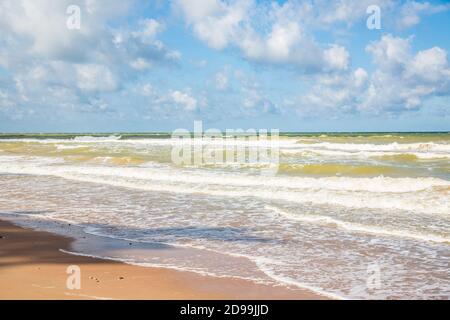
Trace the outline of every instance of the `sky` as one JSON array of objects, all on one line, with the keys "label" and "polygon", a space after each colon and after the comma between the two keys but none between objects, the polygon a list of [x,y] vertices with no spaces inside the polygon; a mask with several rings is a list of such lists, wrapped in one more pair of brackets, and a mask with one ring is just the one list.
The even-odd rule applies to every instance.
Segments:
[{"label": "sky", "polygon": [[169,131],[179,128],[192,129],[194,120],[203,120],[203,128],[236,129],[260,128],[302,132],[311,131],[450,131],[450,63],[448,55],[450,48],[450,2],[444,1],[343,0],[336,1],[314,0],[166,0],[141,1],[137,0],[0,0],[0,132],[144,132]]}]

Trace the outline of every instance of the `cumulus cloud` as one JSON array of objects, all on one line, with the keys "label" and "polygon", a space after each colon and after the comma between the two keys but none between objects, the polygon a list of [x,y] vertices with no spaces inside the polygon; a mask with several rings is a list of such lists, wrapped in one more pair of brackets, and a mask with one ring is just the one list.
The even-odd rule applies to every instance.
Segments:
[{"label": "cumulus cloud", "polygon": [[339,113],[351,113],[356,112],[364,97],[364,93],[368,87],[368,74],[366,70],[359,68],[352,72],[337,74],[324,74],[316,75],[313,80],[313,85],[303,94],[298,97],[297,101],[289,103],[297,107],[297,111],[301,116],[329,115]]},{"label": "cumulus cloud", "polygon": [[141,28],[138,30],[133,32],[134,37],[140,37],[142,38],[144,42],[148,42],[151,43],[154,39],[156,35],[164,29],[164,27],[161,23],[154,19],[144,19],[139,22],[139,24]]},{"label": "cumulus cloud", "polygon": [[106,67],[102,65],[89,64],[85,65],[77,65],[76,70],[77,85],[79,89],[89,91],[113,91],[117,89],[118,84],[114,74]]},{"label": "cumulus cloud", "polygon": [[[74,1],[64,0],[56,2],[49,0],[28,1],[24,0],[5,0],[0,3],[0,27],[6,49],[15,49],[15,55],[8,55],[7,63],[14,63],[19,59],[23,59],[25,55],[36,56],[36,58],[81,62],[92,57],[91,52],[101,44],[103,44],[108,33],[104,26],[108,20],[127,12],[130,1],[113,1],[107,6],[101,6],[95,0],[85,1],[78,0]],[[67,29],[66,24],[68,16],[65,11],[69,5],[78,5],[82,11],[81,29],[75,31]]]},{"label": "cumulus cloud", "polygon": [[197,107],[197,100],[191,96],[187,93],[176,90],[175,90],[170,95],[174,103],[175,103],[182,106],[186,111],[194,111]]},{"label": "cumulus cloud", "polygon": [[363,68],[359,68],[355,70],[353,74],[354,80],[354,85],[358,88],[362,87],[367,81],[368,77],[368,73]]},{"label": "cumulus cloud", "polygon": [[365,107],[372,108],[376,107],[380,108],[384,107],[396,110],[403,108],[412,109],[420,107],[424,99],[431,95],[450,94],[450,65],[447,57],[447,53],[443,48],[435,47],[420,51],[415,54],[412,53],[411,44],[412,39],[404,39],[389,35],[385,35],[378,41],[372,43],[367,47],[367,51],[373,55],[374,61],[379,67],[372,76],[369,96],[365,103]]},{"label": "cumulus cloud", "polygon": [[267,93],[266,89],[258,80],[258,79],[239,70],[236,70],[235,75],[238,85],[242,99],[241,103],[242,107],[241,112],[246,115],[259,115],[263,113],[268,114],[277,114],[281,112],[279,107]]},{"label": "cumulus cloud", "polygon": [[370,76],[366,70],[359,68],[352,72],[330,75],[324,74],[316,76],[314,83],[310,90],[299,97],[297,103],[300,113],[307,114],[326,112],[333,109],[337,109],[341,111],[371,113],[377,114],[382,112],[397,113],[409,110],[415,110],[423,106],[425,100],[433,96],[450,96],[450,65],[446,51],[440,47],[435,47],[414,53],[411,47],[412,38],[400,38],[388,34],[378,40],[371,43],[366,47],[366,51],[371,54],[376,68]]},{"label": "cumulus cloud", "polygon": [[337,70],[345,70],[348,68],[349,64],[349,60],[350,56],[348,52],[345,48],[336,45],[332,45],[330,48],[325,50],[323,54],[324,54],[324,59],[330,69]]},{"label": "cumulus cloud", "polygon": [[216,49],[222,49],[235,39],[236,35],[240,32],[240,25],[246,17],[248,10],[253,2],[249,0],[237,1],[229,4],[220,0],[175,0],[174,3],[175,10],[180,12],[185,18],[188,24],[193,28],[194,32],[200,39],[204,41],[210,46]]},{"label": "cumulus cloud", "polygon": [[401,7],[400,12],[400,18],[398,21],[398,25],[403,28],[407,28],[412,27],[420,23],[421,19],[421,15],[429,15],[439,13],[445,11],[450,10],[450,4],[439,4],[435,5],[429,2],[424,2],[408,1]]},{"label": "cumulus cloud", "polygon": [[295,66],[306,72],[331,72],[348,70],[350,62],[350,55],[346,48],[335,43],[318,43],[313,36],[315,30],[331,29],[343,24],[349,27],[360,21],[367,19],[367,8],[372,5],[377,5],[381,9],[383,21],[387,21],[391,24],[395,21],[403,27],[410,27],[420,22],[421,15],[438,13],[450,9],[450,4],[436,5],[426,2],[420,2],[412,1],[400,2],[389,0],[363,0],[359,1],[343,0],[333,2],[320,0],[307,1],[287,0],[281,4],[277,2],[261,2],[254,0],[173,0],[174,10],[183,16],[187,24],[198,38],[214,49],[223,49],[229,47],[238,48],[245,58],[257,62]]},{"label": "cumulus cloud", "polygon": [[[164,29],[163,23],[153,19],[142,19],[132,26],[109,27],[109,21],[128,15],[132,9],[133,0],[109,1],[107,6],[101,0],[62,0],[57,2],[49,0],[5,0],[0,2],[0,67],[5,69],[9,78],[15,85],[4,90],[4,101],[13,101],[18,106],[25,106],[30,99],[34,107],[54,105],[55,108],[67,106],[86,110],[85,106],[104,106],[97,101],[103,100],[101,94],[109,94],[119,91],[124,83],[134,80],[138,75],[155,65],[164,65],[175,64],[181,58],[179,53],[166,47],[157,37]],[[81,20],[80,29],[69,30],[66,26],[68,15],[66,10],[69,5],[77,5],[81,10]]]},{"label": "cumulus cloud", "polygon": [[336,44],[318,44],[300,21],[307,21],[312,7],[302,2],[288,1],[281,5],[276,3],[265,4],[250,0],[225,1],[221,0],[174,0],[174,7],[177,12],[181,13],[197,37],[211,47],[215,49],[222,49],[231,46],[239,49],[245,58],[257,62],[296,66],[307,71],[336,71],[345,70],[349,64],[349,54],[345,48]]},{"label": "cumulus cloud", "polygon": [[405,1],[381,0],[361,0],[357,1],[351,0],[342,0],[330,2],[330,1],[317,0],[310,3],[314,9],[311,9],[312,22],[318,26],[321,26],[326,28],[334,26],[337,24],[343,24],[349,27],[353,26],[357,22],[367,18],[367,14],[366,9],[370,6],[377,5],[381,11],[381,16],[383,23],[394,25],[401,28],[410,28],[420,23],[422,16],[427,15],[431,15],[450,10],[450,4],[434,4],[428,1],[422,2],[409,0]]}]

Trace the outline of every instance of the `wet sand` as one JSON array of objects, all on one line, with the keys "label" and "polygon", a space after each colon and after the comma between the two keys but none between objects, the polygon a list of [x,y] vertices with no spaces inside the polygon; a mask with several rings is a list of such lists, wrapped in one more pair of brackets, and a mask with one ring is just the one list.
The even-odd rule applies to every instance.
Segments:
[{"label": "wet sand", "polygon": [[[171,270],[163,268],[151,268],[135,266],[113,261],[73,255],[62,252],[59,249],[70,250],[73,239],[46,232],[37,231],[16,226],[8,222],[0,221],[0,299],[161,299],[320,299],[326,298],[308,291],[294,288],[257,284],[250,281],[228,278],[219,278],[201,275],[189,272]],[[66,283],[69,276],[66,269],[72,265],[79,266],[81,271],[81,289],[68,289]]]}]

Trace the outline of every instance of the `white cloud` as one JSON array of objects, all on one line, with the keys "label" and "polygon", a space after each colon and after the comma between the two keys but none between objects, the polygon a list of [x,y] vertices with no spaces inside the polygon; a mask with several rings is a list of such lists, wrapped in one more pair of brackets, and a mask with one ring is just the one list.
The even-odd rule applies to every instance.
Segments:
[{"label": "white cloud", "polygon": [[353,74],[354,79],[354,83],[357,88],[361,87],[367,82],[368,78],[368,74],[363,68],[359,68],[355,70]]},{"label": "white cloud", "polygon": [[6,91],[0,90],[0,110],[6,110],[13,106],[14,104],[9,95]]},{"label": "white cloud", "polygon": [[130,66],[134,69],[136,70],[143,71],[147,69],[150,69],[152,65],[149,61],[145,59],[140,57],[130,62]]},{"label": "white cloud", "polygon": [[319,12],[317,18],[318,22],[324,24],[329,25],[337,23],[344,23],[350,26],[361,18],[361,17],[366,16],[366,10],[369,5],[374,5],[383,6],[389,1],[371,0],[361,0],[357,1],[351,0],[342,0],[333,2],[323,1],[316,1],[315,5],[321,6],[317,11]]},{"label": "white cloud", "polygon": [[[111,27],[109,21],[128,15],[133,7],[134,0],[113,0],[106,5],[100,0],[61,0],[56,2],[51,0],[2,0],[0,4],[0,65],[7,70],[7,78],[16,85],[3,88],[10,104],[11,100],[18,106],[27,106],[31,100],[34,107],[75,108],[82,110],[90,110],[90,105],[102,109],[106,105],[102,102],[102,95],[117,92],[126,84],[137,80],[139,74],[157,66],[175,64],[180,58],[180,53],[166,47],[157,37],[164,29],[164,24],[154,19],[142,19],[134,27],[125,25]],[[78,5],[81,10],[81,25],[79,30],[69,30],[66,26],[67,15],[66,10],[69,5]]]},{"label": "white cloud", "polygon": [[150,41],[154,40],[155,36],[164,29],[163,25],[159,22],[154,19],[144,19],[139,22],[140,28],[139,30],[133,33],[133,35],[139,37],[143,38],[144,42]]},{"label": "white cloud", "polygon": [[305,72],[341,72],[347,70],[350,65],[350,55],[346,48],[335,43],[318,44],[313,35],[315,30],[329,30],[343,24],[349,28],[359,21],[365,20],[368,16],[366,10],[369,5],[376,5],[381,8],[383,23],[392,24],[394,20],[405,26],[411,26],[418,23],[421,15],[441,12],[450,9],[450,5],[435,5],[425,2],[407,1],[403,3],[390,0],[343,0],[332,2],[320,0],[305,1],[287,0],[281,4],[277,2],[261,2],[254,0],[173,0],[173,8],[183,16],[187,24],[198,38],[212,48],[221,49],[228,47],[238,48],[246,59],[263,63],[293,65]]},{"label": "white cloud", "polygon": [[215,85],[218,90],[223,90],[221,91],[228,89],[229,84],[229,80],[226,74],[222,72],[218,72],[215,76]]},{"label": "white cloud", "polygon": [[331,70],[345,70],[348,68],[349,64],[349,60],[350,56],[347,50],[343,47],[335,45],[332,45],[330,48],[325,50],[324,53],[324,59],[326,63]]},{"label": "white cloud", "polygon": [[174,0],[175,10],[180,11],[185,18],[188,24],[192,26],[195,34],[213,48],[217,49],[221,49],[227,46],[233,40],[240,29],[240,25],[246,17],[247,11],[250,7],[252,0],[247,0],[235,1],[231,3],[226,3],[219,0]]},{"label": "white cloud", "polygon": [[447,53],[444,49],[436,47],[413,54],[410,45],[411,39],[404,39],[387,35],[381,38],[381,40],[371,43],[367,48],[368,52],[372,53],[375,61],[379,67],[372,76],[371,83],[371,92],[370,97],[365,103],[365,107],[370,108],[390,108],[396,110],[403,108],[412,109],[419,108],[425,99],[431,95],[450,94],[450,65],[447,57]]},{"label": "white cloud", "polygon": [[[108,31],[103,27],[109,19],[127,12],[131,1],[112,1],[106,6],[97,5],[98,0],[83,1],[79,0],[62,0],[57,2],[50,0],[38,0],[34,1],[24,0],[5,0],[0,3],[0,29],[9,48],[27,49],[23,52],[17,52],[20,59],[24,53],[47,59],[57,59],[69,61],[83,61],[91,56],[91,51],[102,42]],[[81,28],[75,31],[67,29],[66,25],[67,15],[66,10],[69,5],[78,5],[81,9]],[[11,57],[9,62],[15,62]],[[86,7],[91,11],[85,10]]]},{"label": "white cloud", "polygon": [[450,10],[450,4],[434,4],[428,1],[421,2],[408,0],[404,1],[382,0],[361,0],[357,1],[351,0],[342,0],[330,2],[330,1],[317,0],[311,2],[314,8],[311,15],[313,16],[312,20],[315,25],[328,28],[340,24],[344,24],[349,28],[359,21],[367,18],[366,9],[373,4],[381,8],[381,13],[382,25],[395,25],[401,28],[410,28],[420,23],[422,15],[431,15]]},{"label": "white cloud", "polygon": [[297,106],[298,113],[305,116],[318,115],[329,115],[356,111],[359,104],[360,103],[368,84],[368,76],[366,70],[359,68],[353,72],[337,74],[323,74],[315,76],[312,87],[298,97],[297,102],[293,105]]},{"label": "white cloud", "polygon": [[374,61],[381,69],[386,70],[397,70],[400,68],[404,68],[408,60],[410,60],[411,50],[410,46],[411,38],[407,39],[391,36],[393,35],[388,34],[388,35],[383,36],[381,40],[373,42],[366,47],[366,51],[372,54]]},{"label": "white cloud", "polygon": [[146,96],[150,96],[154,93],[154,89],[151,85],[147,83],[148,84],[144,84],[141,89],[142,94]]},{"label": "white cloud", "polygon": [[398,25],[402,28],[407,28],[412,27],[420,23],[421,19],[421,15],[429,15],[445,11],[450,10],[450,4],[442,4],[434,5],[429,2],[424,2],[408,1],[400,8],[400,16],[398,20]]},{"label": "white cloud", "polygon": [[427,82],[434,83],[441,81],[446,82],[443,80],[450,78],[450,72],[447,57],[447,53],[444,49],[437,47],[433,47],[433,48],[426,50],[418,52],[416,56],[409,61],[408,68],[406,71],[405,76],[409,78],[412,77],[417,77]]},{"label": "white cloud", "polygon": [[235,70],[235,76],[239,84],[242,102],[241,101],[242,106],[241,110],[242,114],[249,115],[258,116],[262,113],[268,113],[275,114],[280,113],[280,109],[276,103],[274,103],[264,88],[255,77],[247,74],[239,70]]},{"label": "white cloud", "polygon": [[322,113],[337,109],[344,112],[382,113],[386,112],[397,113],[408,110],[415,110],[423,106],[425,100],[436,96],[450,95],[450,64],[448,60],[447,53],[443,48],[435,47],[414,53],[411,48],[411,38],[407,39],[392,36],[388,34],[380,39],[369,44],[365,50],[372,55],[376,70],[369,76],[366,70],[359,68],[352,72],[337,74],[327,74],[317,75],[310,90],[298,98],[297,105],[301,114],[307,114]]},{"label": "white cloud", "polygon": [[[182,0],[174,0],[175,10],[182,13],[187,23],[192,29],[195,35],[209,46],[215,49],[223,49],[229,46],[239,48],[245,58],[259,62],[277,64],[290,64],[307,71],[334,71],[345,70],[349,63],[349,54],[345,48],[336,44],[328,45],[323,45],[316,43],[311,35],[306,32],[305,25],[302,24],[303,18],[307,19],[312,7],[297,1],[288,1],[281,5],[274,3],[269,4],[248,0],[225,1],[215,0],[192,1]],[[204,4],[206,8],[200,9],[200,3]]]},{"label": "white cloud", "polygon": [[198,21],[202,19],[206,16],[214,15],[218,13],[222,10],[222,4],[220,0],[176,0],[175,5],[181,9],[186,16],[189,22],[192,23]]},{"label": "white cloud", "polygon": [[268,54],[272,59],[281,61],[289,58],[292,52],[292,48],[297,42],[301,38],[301,33],[299,24],[294,22],[290,22],[285,25],[277,24],[273,26],[271,31],[267,38],[266,42],[266,46],[268,50]]},{"label": "white cloud", "polygon": [[194,111],[197,107],[197,101],[196,99],[192,97],[187,93],[176,90],[171,93],[171,97],[173,101],[177,104],[182,106],[185,110],[190,111]]},{"label": "white cloud", "polygon": [[256,88],[252,87],[244,87],[243,86],[242,91],[244,93],[244,97],[243,106],[247,108],[252,108],[256,107],[259,102],[260,102],[262,98],[260,92]]},{"label": "white cloud", "polygon": [[106,67],[102,65],[90,64],[88,65],[79,65],[76,67],[77,81],[77,85],[81,90],[92,91],[113,91],[117,89],[118,84],[114,74]]}]

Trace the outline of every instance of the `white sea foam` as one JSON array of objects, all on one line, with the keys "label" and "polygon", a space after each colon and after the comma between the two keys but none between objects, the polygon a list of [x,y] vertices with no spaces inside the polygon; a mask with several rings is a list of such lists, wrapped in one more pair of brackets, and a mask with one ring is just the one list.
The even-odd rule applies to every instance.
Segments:
[{"label": "white sea foam", "polygon": [[[106,137],[86,136],[78,136],[72,139],[72,141],[81,142],[115,142],[120,140],[122,136],[118,135],[113,135]],[[50,140],[45,140],[48,141],[52,141]],[[66,141],[68,140],[64,140],[62,141]]]},{"label": "white sea foam", "polygon": [[[238,276],[221,275],[216,273],[198,269],[199,268],[181,267],[178,265],[147,262],[138,262],[132,259],[126,258],[114,257],[82,253],[60,249],[61,252],[73,255],[113,261],[117,261],[128,264],[142,267],[159,268],[163,268],[185,272],[191,272],[206,276],[220,278],[231,278],[251,281],[262,284],[271,284],[271,283],[257,278],[253,278]],[[310,291],[329,298],[341,300],[346,298],[341,296],[301,282],[292,280],[275,274],[270,267],[272,264],[265,261],[267,259],[250,258],[244,255],[239,255],[239,257],[248,258],[253,261],[260,270],[270,278],[281,284],[288,286],[296,287]]]},{"label": "white sea foam", "polygon": [[56,144],[56,148],[59,150],[70,150],[74,149],[85,148],[86,146],[87,145],[78,144],[72,145],[74,144]]},{"label": "white sea foam", "polygon": [[280,149],[283,154],[299,154],[312,153],[325,156],[336,156],[366,158],[370,157],[391,156],[406,154],[410,154],[422,159],[446,159],[450,158],[450,144],[430,142],[422,143],[399,143],[395,142],[384,144],[320,142],[316,143],[302,143],[302,139],[297,139],[293,138],[276,140],[266,139],[253,140],[239,139],[226,139],[215,141],[205,139],[201,140],[175,139],[157,139],[151,138],[120,140],[121,136],[98,137],[86,136],[79,136],[71,140],[61,139],[9,139],[3,141],[10,142],[25,142],[43,144],[56,144],[57,149],[66,149],[97,145],[104,147],[110,147],[114,148],[120,146],[134,147],[157,146],[174,146],[189,143],[193,145],[199,145],[220,148],[234,146],[259,147],[268,148],[276,147]]},{"label": "white sea foam", "polygon": [[325,297],[337,300],[343,300],[347,299],[344,296],[329,292],[314,286],[312,286],[302,282],[294,280],[288,277],[279,275],[275,273],[272,266],[256,261],[258,268],[270,277],[275,280],[285,285],[290,286],[296,286],[316,293]]},{"label": "white sea foam", "polygon": [[[251,281],[262,284],[268,284],[271,282],[264,281],[260,279],[240,276],[223,275],[216,273],[207,271],[202,269],[189,267],[185,266],[181,267],[178,265],[164,263],[144,262],[140,262],[133,259],[107,256],[103,255],[89,254],[61,249],[60,250],[61,252],[73,255],[93,258],[106,260],[117,261],[127,264],[132,265],[143,267],[156,268],[162,268],[185,272],[190,272],[206,276],[218,278],[231,278],[243,280]],[[323,294],[326,295],[325,291]]]},{"label": "white sea foam", "polygon": [[0,171],[7,173],[20,173],[44,175],[62,175],[67,174],[89,176],[106,176],[131,179],[159,181],[177,184],[182,183],[201,185],[216,185],[250,187],[274,187],[294,189],[332,190],[341,191],[362,191],[386,193],[401,193],[426,190],[435,187],[450,187],[450,181],[431,177],[409,178],[411,177],[397,178],[385,177],[381,176],[369,178],[351,177],[339,177],[335,176],[314,178],[310,177],[293,177],[279,176],[273,177],[231,173],[185,170],[152,163],[137,167],[88,166],[65,164],[58,167],[54,164],[63,163],[61,159],[38,157],[33,158],[0,156],[0,163],[3,163]]},{"label": "white sea foam", "polygon": [[394,151],[375,151],[339,150],[334,150],[314,148],[306,148],[288,149],[282,149],[281,153],[287,155],[296,155],[301,156],[310,154],[315,156],[316,155],[332,157],[345,157],[358,158],[365,159],[373,157],[394,156],[408,155],[412,155],[420,159],[446,159],[450,158],[450,153],[448,152],[439,153],[435,152],[418,152],[413,150],[407,151],[398,152]]},{"label": "white sea foam", "polygon": [[405,230],[401,230],[389,228],[389,226],[383,227],[364,225],[340,220],[324,215],[308,215],[288,212],[279,208],[271,206],[265,206],[275,213],[293,220],[309,223],[328,225],[333,225],[337,227],[348,231],[359,232],[378,235],[392,236],[402,238],[407,238],[422,241],[427,241],[443,243],[450,243],[450,238],[440,236],[432,234],[418,233]]},{"label": "white sea foam", "polygon": [[450,144],[438,143],[431,142],[423,143],[406,143],[404,144],[395,142],[387,144],[369,144],[347,143],[342,143],[320,142],[321,143],[305,144],[296,144],[294,148],[305,148],[333,150],[352,151],[374,151],[393,152],[391,151],[400,152],[441,152],[450,153]]},{"label": "white sea foam", "polygon": [[[48,165],[25,162],[3,162],[0,168],[1,173],[45,175],[57,176],[68,179],[146,190],[168,192],[191,193],[199,193],[216,196],[239,197],[254,197],[262,199],[287,201],[299,203],[309,203],[335,205],[357,208],[397,209],[433,213],[446,214],[450,212],[449,204],[446,200],[446,190],[439,198],[430,190],[435,187],[450,187],[450,181],[434,178],[390,178],[386,177],[364,178],[334,177],[314,178],[292,177],[266,177],[237,174],[223,174],[204,172],[194,172],[172,168],[126,167],[128,168],[89,166],[61,165],[56,164]],[[410,192],[423,191],[411,197]]]}]

